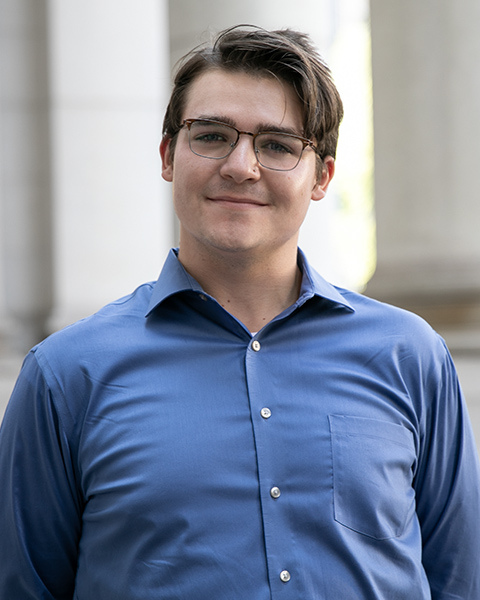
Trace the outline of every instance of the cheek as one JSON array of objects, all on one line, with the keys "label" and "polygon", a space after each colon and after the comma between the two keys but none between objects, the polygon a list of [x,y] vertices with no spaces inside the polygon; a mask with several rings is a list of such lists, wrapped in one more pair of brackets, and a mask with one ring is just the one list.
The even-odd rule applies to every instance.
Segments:
[{"label": "cheek", "polygon": [[[287,183],[289,192],[288,195],[290,199],[290,209],[291,211],[304,216],[310,205],[312,194],[312,189],[307,182],[299,183],[294,177],[290,177]],[[287,188],[284,188],[284,193]]]}]

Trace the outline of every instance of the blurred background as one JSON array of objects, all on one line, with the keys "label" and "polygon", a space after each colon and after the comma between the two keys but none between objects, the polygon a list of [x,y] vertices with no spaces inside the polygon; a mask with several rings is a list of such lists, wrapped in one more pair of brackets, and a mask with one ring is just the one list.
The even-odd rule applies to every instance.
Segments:
[{"label": "blurred background", "polygon": [[89,314],[148,280],[156,280],[169,248],[177,244],[177,226],[171,205],[170,188],[161,178],[158,152],[163,116],[171,87],[171,69],[183,54],[221,29],[243,22],[269,28],[292,27],[309,33],[332,70],[346,108],[337,157],[337,173],[326,199],[313,205],[302,229],[300,244],[316,268],[331,282],[404,307],[422,315],[445,338],[455,359],[479,442],[480,433],[480,7],[478,0],[281,0],[0,0],[0,419],[27,349],[53,331]]}]

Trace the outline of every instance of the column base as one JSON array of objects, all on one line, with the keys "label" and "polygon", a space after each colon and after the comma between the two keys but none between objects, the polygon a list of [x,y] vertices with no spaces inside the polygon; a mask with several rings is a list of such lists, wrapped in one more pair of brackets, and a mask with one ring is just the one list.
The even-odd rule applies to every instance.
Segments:
[{"label": "column base", "polygon": [[388,266],[379,265],[365,292],[367,296],[407,309],[421,316],[437,331],[443,336],[452,352],[480,353],[480,264],[446,264],[439,261],[433,264],[408,264]]}]

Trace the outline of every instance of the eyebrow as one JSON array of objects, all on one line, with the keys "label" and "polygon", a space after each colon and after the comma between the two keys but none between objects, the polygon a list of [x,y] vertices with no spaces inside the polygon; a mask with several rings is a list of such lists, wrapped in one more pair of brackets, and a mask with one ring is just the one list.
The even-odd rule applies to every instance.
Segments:
[{"label": "eyebrow", "polygon": [[[263,122],[258,125],[255,132],[250,133],[267,132],[273,132],[289,134],[297,136],[304,137],[303,133],[299,132],[293,128],[280,126],[269,122]],[[234,120],[228,116],[222,115],[211,115],[203,114],[196,118],[217,121],[233,127],[238,128]]]}]

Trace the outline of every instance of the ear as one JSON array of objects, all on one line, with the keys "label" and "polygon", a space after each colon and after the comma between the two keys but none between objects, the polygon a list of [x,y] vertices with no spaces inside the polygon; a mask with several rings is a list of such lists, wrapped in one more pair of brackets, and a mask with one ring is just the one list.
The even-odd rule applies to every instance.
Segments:
[{"label": "ear", "polygon": [[335,171],[335,159],[331,156],[326,156],[323,160],[324,168],[320,179],[316,181],[315,185],[312,192],[312,200],[318,201],[324,198],[326,194],[329,185],[334,175]]},{"label": "ear", "polygon": [[161,141],[159,149],[162,163],[162,176],[165,181],[169,182],[173,182],[173,162],[171,154],[170,149],[171,138],[165,137]]}]

